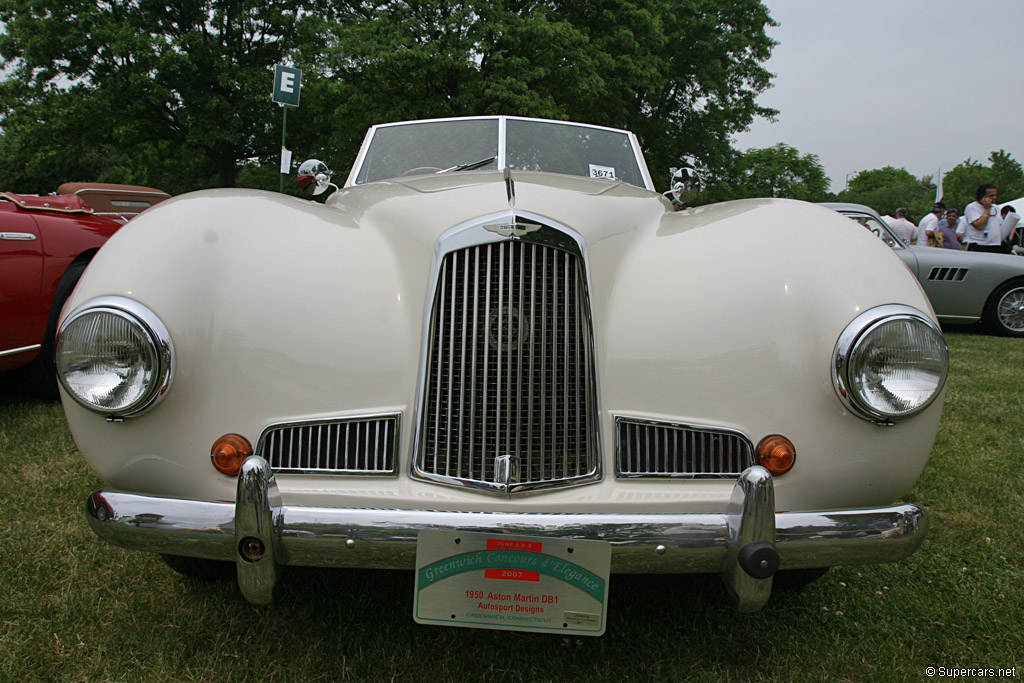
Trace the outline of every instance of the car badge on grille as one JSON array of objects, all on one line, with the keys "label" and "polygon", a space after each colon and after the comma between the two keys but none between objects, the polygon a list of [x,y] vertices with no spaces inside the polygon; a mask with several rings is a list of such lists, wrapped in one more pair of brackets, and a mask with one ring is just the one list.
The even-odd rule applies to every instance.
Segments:
[{"label": "car badge on grille", "polygon": [[496,457],[494,465],[494,473],[495,483],[499,484],[506,489],[511,485],[519,481],[519,476],[520,464],[518,455],[510,454],[503,454]]},{"label": "car badge on grille", "polygon": [[503,349],[507,351],[519,351],[530,339],[529,319],[525,316],[515,307],[507,306],[500,309],[492,309],[489,315],[490,320],[488,337],[489,347],[495,350]]},{"label": "car badge on grille", "polygon": [[518,238],[540,229],[541,225],[532,223],[528,223],[515,221],[510,223],[487,224],[482,227],[487,230],[498,234],[505,237]]}]

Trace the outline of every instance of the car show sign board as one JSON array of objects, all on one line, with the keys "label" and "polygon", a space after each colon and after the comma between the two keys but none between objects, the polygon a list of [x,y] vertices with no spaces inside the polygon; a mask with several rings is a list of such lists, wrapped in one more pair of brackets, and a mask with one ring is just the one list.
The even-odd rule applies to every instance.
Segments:
[{"label": "car show sign board", "polygon": [[275,65],[275,72],[273,94],[273,101],[285,106],[299,107],[301,85],[301,69],[280,65]]},{"label": "car show sign board", "polygon": [[601,636],[605,631],[611,552],[611,546],[603,541],[517,536],[495,533],[425,530],[419,532],[417,542],[414,620],[421,624]]}]

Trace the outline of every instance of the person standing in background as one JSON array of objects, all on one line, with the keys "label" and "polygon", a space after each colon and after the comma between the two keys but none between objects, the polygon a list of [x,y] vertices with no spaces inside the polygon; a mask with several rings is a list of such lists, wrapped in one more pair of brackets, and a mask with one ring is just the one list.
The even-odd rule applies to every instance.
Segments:
[{"label": "person standing in background", "polygon": [[1012,249],[1017,243],[1017,228],[1020,218],[1015,209],[1012,205],[1006,205],[1000,208],[1001,219],[1000,230],[1002,237],[1002,242],[1003,252],[1009,254],[1013,253]]},{"label": "person standing in background", "polygon": [[965,239],[968,251],[977,251],[997,253],[1002,250],[1001,218],[995,205],[997,196],[997,189],[995,185],[987,183],[980,185],[976,193],[976,201],[968,205],[965,212]]},{"label": "person standing in background", "polygon": [[900,239],[906,244],[912,244],[916,237],[917,231],[917,227],[907,218],[908,210],[902,207],[897,209],[896,214],[896,219],[891,222],[890,226]]},{"label": "person standing in background", "polygon": [[933,206],[930,213],[923,217],[918,226],[915,245],[924,246],[928,243],[928,238],[935,239],[934,231],[936,226],[946,209],[945,203],[940,202],[936,202]]},{"label": "person standing in background", "polygon": [[936,233],[942,235],[943,239],[941,246],[948,249],[961,250],[962,246],[958,238],[958,229],[962,220],[959,214],[959,209],[954,207],[947,210],[944,218],[937,223],[935,230]]}]

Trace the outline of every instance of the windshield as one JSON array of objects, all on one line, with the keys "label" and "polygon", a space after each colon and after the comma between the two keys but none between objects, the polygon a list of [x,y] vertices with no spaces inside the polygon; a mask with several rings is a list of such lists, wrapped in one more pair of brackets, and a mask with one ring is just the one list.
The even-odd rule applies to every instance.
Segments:
[{"label": "windshield", "polygon": [[863,226],[888,245],[893,248],[902,248],[904,245],[891,231],[887,224],[874,216],[866,214],[854,212],[841,212],[845,215]]},{"label": "windshield", "polygon": [[621,181],[642,187],[650,187],[635,148],[635,138],[626,131],[563,122],[499,117],[414,122],[376,126],[371,132],[357,161],[358,166],[349,183],[358,184],[403,176],[457,171],[462,166],[471,165],[475,168],[541,171]]}]

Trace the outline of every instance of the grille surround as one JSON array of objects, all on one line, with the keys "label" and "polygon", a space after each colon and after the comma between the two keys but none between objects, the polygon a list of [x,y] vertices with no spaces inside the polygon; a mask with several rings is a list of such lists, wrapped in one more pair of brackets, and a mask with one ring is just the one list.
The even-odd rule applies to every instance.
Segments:
[{"label": "grille surround", "polygon": [[[438,240],[426,306],[414,451],[409,473],[417,479],[499,495],[508,495],[591,483],[602,478],[598,399],[586,253],[582,238],[572,231],[525,212],[494,214],[450,230]],[[572,290],[559,291],[559,296],[569,296],[573,315],[558,332],[569,330],[574,351],[564,356],[558,342],[545,347],[556,350],[556,361],[568,367],[566,381],[574,390],[550,394],[545,384],[543,410],[534,410],[540,389],[535,374],[541,361],[529,354],[538,343],[547,343],[556,331],[543,329],[537,301],[529,303],[538,275],[528,269],[527,249],[533,258],[538,253],[554,254],[573,265]],[[567,421],[576,440],[561,465],[534,443],[534,435]],[[517,223],[531,223],[528,234],[498,234],[495,230]],[[559,441],[560,457],[566,455],[565,441]],[[488,272],[497,282],[483,282]],[[554,316],[564,314],[559,303]],[[559,269],[558,279],[569,277]],[[488,299],[493,286],[496,294]]]},{"label": "grille surround", "polygon": [[[616,474],[617,478],[642,479],[735,479],[743,470],[755,464],[754,445],[748,437],[738,430],[615,415],[614,421]],[[670,461],[681,464],[673,469],[667,466]],[[722,467],[727,462],[731,467]]]},{"label": "grille surround", "polygon": [[398,472],[398,452],[401,435],[401,412],[348,417],[292,421],[272,424],[262,429],[254,453],[263,456],[276,474],[329,475],[396,477]]}]

